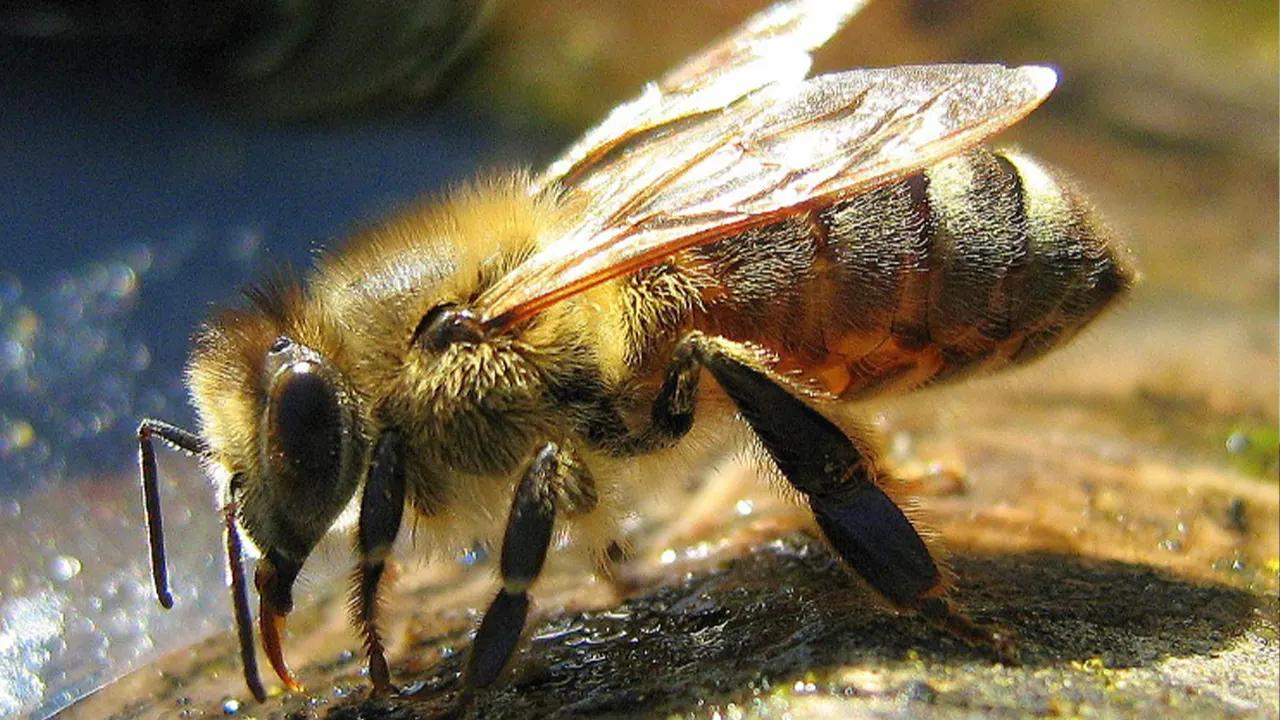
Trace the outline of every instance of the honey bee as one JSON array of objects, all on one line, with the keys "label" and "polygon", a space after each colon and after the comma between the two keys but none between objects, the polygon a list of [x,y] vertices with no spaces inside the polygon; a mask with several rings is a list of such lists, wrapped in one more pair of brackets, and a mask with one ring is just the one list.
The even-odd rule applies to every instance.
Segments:
[{"label": "honey bee", "polygon": [[266,697],[257,669],[242,536],[256,549],[259,634],[266,657],[287,688],[300,687],[283,659],[281,637],[295,579],[320,538],[352,517],[356,556],[352,607],[375,692],[394,691],[378,626],[378,593],[406,510],[422,545],[449,549],[478,537],[500,540],[501,587],[479,626],[462,680],[466,692],[494,684],[519,641],[534,585],[556,529],[574,533],[597,552],[616,540],[630,485],[647,483],[694,434],[743,423],[778,477],[808,504],[827,542],[849,569],[896,608],[921,614],[945,631],[1007,659],[1016,651],[1008,633],[972,622],[948,597],[948,576],[915,526],[869,441],[828,418],[842,403],[1026,362],[1069,339],[1135,281],[1124,254],[1082,198],[1053,171],[1019,151],[982,149],[981,143],[1039,106],[1056,84],[1055,72],[1042,66],[942,65],[853,70],[807,78],[810,57],[863,3],[850,0],[790,0],[770,7],[618,108],[541,173],[489,179],[376,224],[320,260],[305,283],[282,276],[248,292],[249,306],[218,313],[199,334],[186,372],[199,419],[199,433],[144,419],[138,433],[155,584],[161,605],[170,606],[153,439],[198,456],[215,479],[223,514],[232,595],[246,680],[256,698]]}]

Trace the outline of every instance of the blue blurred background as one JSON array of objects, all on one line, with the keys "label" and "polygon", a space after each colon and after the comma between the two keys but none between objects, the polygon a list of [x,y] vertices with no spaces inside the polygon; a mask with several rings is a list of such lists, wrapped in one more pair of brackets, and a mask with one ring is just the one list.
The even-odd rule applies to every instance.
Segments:
[{"label": "blue blurred background", "polygon": [[6,340],[0,353],[0,393],[6,469],[0,492],[11,498],[47,480],[115,464],[130,454],[128,437],[139,415],[158,414],[188,425],[191,416],[182,399],[180,367],[189,335],[212,301],[228,299],[236,287],[273,262],[307,266],[310,255],[357,222],[472,173],[481,159],[522,161],[496,149],[515,140],[475,113],[446,107],[427,116],[309,126],[264,124],[225,118],[125,57],[67,57],[54,48],[10,46],[0,56],[8,80],[0,89],[5,112],[0,118],[0,216],[4,225],[0,291]]}]

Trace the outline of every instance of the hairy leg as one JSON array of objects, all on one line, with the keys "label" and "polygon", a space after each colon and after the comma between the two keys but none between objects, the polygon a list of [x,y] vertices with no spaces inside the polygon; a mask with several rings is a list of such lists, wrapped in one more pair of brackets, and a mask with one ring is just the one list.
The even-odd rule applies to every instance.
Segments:
[{"label": "hairy leg", "polygon": [[735,404],[783,476],[804,496],[828,542],[851,569],[894,606],[917,612],[961,640],[991,650],[999,659],[1012,662],[1017,654],[1011,639],[1002,632],[975,624],[947,599],[945,578],[918,531],[885,490],[870,452],[797,396],[786,381],[771,372],[762,354],[742,344],[693,332],[678,344],[651,412],[652,424],[635,433],[616,426],[595,434],[610,441],[605,446],[636,452],[672,445],[692,424],[699,374],[705,367]]},{"label": "hairy leg", "polygon": [[541,447],[525,470],[516,488],[503,540],[500,560],[501,588],[484,615],[463,675],[464,692],[485,688],[493,683],[507,664],[521,636],[529,608],[529,589],[541,573],[550,543],[557,512],[574,515],[590,512],[598,502],[595,486],[585,468],[569,449],[548,442]]},{"label": "hairy leg", "polygon": [[384,430],[378,439],[361,502],[356,549],[360,560],[355,572],[352,602],[353,619],[359,628],[369,659],[369,675],[375,693],[388,693],[394,691],[377,622],[378,594],[386,569],[386,559],[393,545],[401,523],[405,499],[405,475],[402,455],[403,449],[400,434],[395,430]]}]

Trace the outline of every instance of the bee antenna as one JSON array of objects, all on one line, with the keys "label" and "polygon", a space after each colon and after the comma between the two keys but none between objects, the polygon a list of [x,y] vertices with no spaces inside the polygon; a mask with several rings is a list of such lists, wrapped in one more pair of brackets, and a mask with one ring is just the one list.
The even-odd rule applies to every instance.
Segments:
[{"label": "bee antenna", "polygon": [[223,508],[228,568],[231,581],[232,600],[244,678],[250,691],[258,702],[263,702],[266,698],[266,692],[262,683],[257,662],[254,643],[253,620],[249,604],[250,600],[243,563],[242,541],[235,520],[237,505],[231,501]]},{"label": "bee antenna", "polygon": [[138,427],[141,478],[147,523],[153,581],[159,603],[166,609],[173,607],[173,599],[169,586],[157,466],[152,439],[156,436],[172,447],[193,455],[206,455],[207,447],[203,440],[193,433],[161,421],[145,418]]}]

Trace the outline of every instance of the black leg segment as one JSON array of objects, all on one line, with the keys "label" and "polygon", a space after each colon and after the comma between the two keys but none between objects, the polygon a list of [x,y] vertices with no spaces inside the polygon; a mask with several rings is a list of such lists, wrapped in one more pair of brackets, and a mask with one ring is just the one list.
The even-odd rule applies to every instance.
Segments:
[{"label": "black leg segment", "polygon": [[921,597],[937,587],[943,578],[922,539],[900,508],[875,484],[872,464],[843,431],[761,371],[709,344],[701,345],[703,362],[738,408],[784,476],[805,495],[827,539],[846,562],[874,588],[898,606],[915,607]]},{"label": "black leg segment", "polygon": [[208,447],[199,436],[181,428],[153,419],[144,419],[138,427],[139,457],[150,548],[150,555],[154,586],[159,603],[166,609],[172,608],[173,600],[169,586],[157,465],[152,439],[158,438],[173,447],[195,456],[205,455]]},{"label": "black leg segment", "polygon": [[561,476],[569,469],[560,457],[561,449],[554,443],[548,443],[541,448],[525,471],[517,486],[503,540],[500,565],[503,587],[487,610],[476,637],[464,676],[464,689],[469,690],[487,687],[493,683],[509,660],[521,635],[529,607],[528,589],[541,572],[551,540],[556,511],[556,487],[561,484]]},{"label": "black leg segment", "polygon": [[386,569],[386,560],[400,528],[405,500],[405,475],[403,459],[403,445],[399,432],[392,428],[382,432],[377,442],[361,502],[357,540],[360,563],[356,569],[352,607],[355,622],[359,626],[369,659],[369,676],[376,692],[389,692],[392,688],[389,669],[377,624],[378,591]]},{"label": "black leg segment", "polygon": [[602,408],[598,418],[587,427],[585,435],[592,445],[618,456],[632,456],[672,447],[691,430],[694,417],[694,409],[701,369],[691,343],[683,342],[676,347],[666,370],[663,383],[654,399],[650,413],[650,421],[644,428],[634,431],[628,428],[620,413],[612,406]]},{"label": "black leg segment", "polygon": [[266,698],[266,692],[260,677],[254,645],[253,630],[253,621],[251,613],[248,586],[243,565],[242,541],[236,523],[236,507],[233,502],[223,509],[225,547],[231,584],[232,604],[234,612],[243,674],[248,688],[258,702],[263,702]]},{"label": "black leg segment", "polygon": [[652,407],[650,425],[636,437],[636,451],[644,452],[673,445],[691,430],[694,417],[694,408],[701,371],[692,346],[683,342],[675,348],[661,387]]},{"label": "black leg segment", "polygon": [[681,343],[692,347],[696,358],[713,376],[736,405],[786,479],[805,496],[824,535],[842,559],[874,589],[897,606],[916,611],[957,638],[988,649],[1003,662],[1016,662],[1016,649],[1010,637],[1003,632],[975,624],[945,597],[945,580],[922,538],[897,504],[877,485],[874,458],[857,446],[840,428],[791,393],[749,349],[730,341],[693,333]]},{"label": "black leg segment", "polygon": [[503,587],[491,603],[485,614],[476,636],[471,655],[468,661],[464,682],[467,689],[479,689],[491,685],[508,662],[522,633],[529,607],[529,597],[527,592],[511,592]]}]

